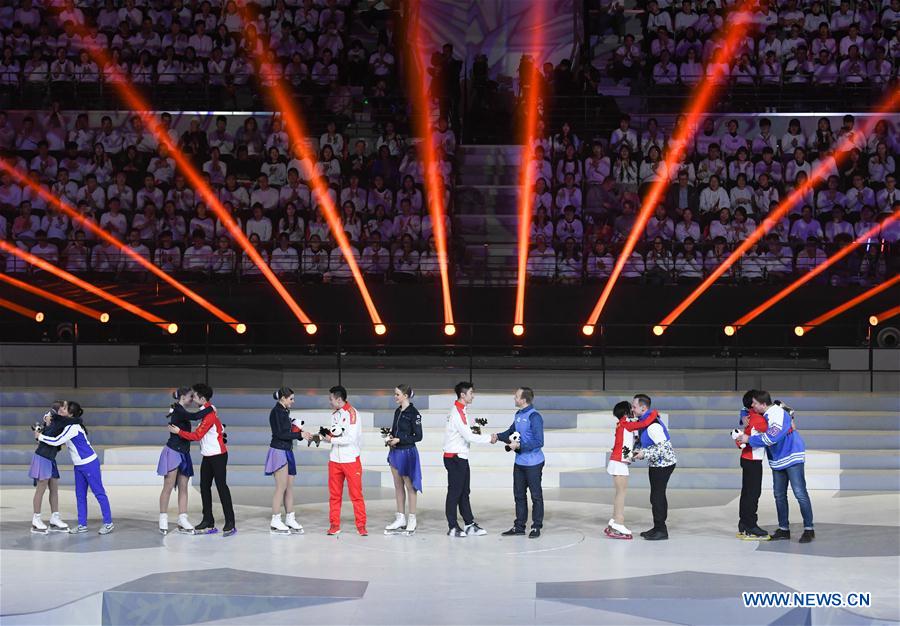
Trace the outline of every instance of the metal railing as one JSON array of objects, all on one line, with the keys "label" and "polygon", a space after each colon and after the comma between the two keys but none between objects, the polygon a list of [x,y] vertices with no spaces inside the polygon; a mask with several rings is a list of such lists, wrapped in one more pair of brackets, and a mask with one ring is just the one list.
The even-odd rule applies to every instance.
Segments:
[{"label": "metal railing", "polygon": [[[607,374],[634,371],[672,371],[730,373],[734,391],[738,391],[742,375],[768,373],[854,373],[868,376],[870,392],[876,391],[876,374],[895,374],[900,370],[877,367],[872,329],[862,324],[829,324],[829,337],[839,337],[843,346],[868,350],[868,367],[853,369],[833,369],[828,362],[830,347],[795,336],[791,325],[755,324],[729,337],[723,334],[721,326],[709,324],[678,324],[659,337],[653,335],[649,324],[599,324],[590,336],[583,335],[581,324],[527,323],[524,336],[514,336],[511,324],[457,322],[454,336],[445,335],[443,322],[391,323],[386,334],[377,337],[369,323],[323,323],[315,335],[307,335],[299,324],[262,322],[247,323],[248,331],[240,336],[225,324],[208,322],[181,322],[177,335],[162,335],[157,327],[136,322],[96,323],[83,321],[59,324],[54,335],[50,329],[26,331],[22,323],[0,323],[0,343],[9,348],[41,340],[48,345],[71,346],[71,361],[37,365],[8,363],[15,357],[5,358],[0,370],[71,369],[75,388],[79,386],[79,371],[105,369],[202,370],[208,383],[211,372],[226,370],[335,370],[339,382],[344,372],[388,368],[399,371],[456,370],[473,380],[477,370],[589,371],[599,375],[603,391],[607,390]],[[87,365],[79,361],[79,345],[138,345],[141,353],[137,365]]]}]

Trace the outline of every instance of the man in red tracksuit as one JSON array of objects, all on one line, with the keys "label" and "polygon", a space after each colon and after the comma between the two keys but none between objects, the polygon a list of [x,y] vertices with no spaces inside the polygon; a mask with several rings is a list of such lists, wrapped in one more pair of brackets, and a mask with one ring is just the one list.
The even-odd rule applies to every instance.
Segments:
[{"label": "man in red tracksuit", "polygon": [[[764,541],[769,539],[769,533],[758,526],[758,503],[761,492],[763,468],[763,460],[765,456],[765,448],[753,448],[746,444],[741,449],[742,487],[739,505],[739,526],[737,537],[746,540],[753,540]],[[766,432],[769,426],[764,417],[751,409],[754,390],[746,392],[742,400],[745,409],[741,411],[741,424],[743,428],[743,433],[748,436]],[[738,438],[734,443],[740,448],[742,443]]]},{"label": "man in red tracksuit", "polygon": [[330,527],[327,534],[336,535],[340,533],[342,498],[345,479],[348,485],[348,489],[353,508],[358,533],[362,536],[367,536],[365,502],[363,497],[362,480],[362,468],[360,458],[361,435],[362,429],[356,410],[347,401],[347,391],[342,385],[330,388],[329,402],[333,410],[331,424],[333,433],[336,429],[343,430],[340,436],[329,436],[325,439],[331,443],[328,471]]}]

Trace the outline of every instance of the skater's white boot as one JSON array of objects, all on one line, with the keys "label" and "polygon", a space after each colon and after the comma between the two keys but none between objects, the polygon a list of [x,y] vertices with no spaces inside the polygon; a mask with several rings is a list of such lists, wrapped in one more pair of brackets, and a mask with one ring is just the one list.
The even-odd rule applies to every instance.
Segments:
[{"label": "skater's white boot", "polygon": [[158,527],[161,534],[165,535],[169,534],[168,517],[167,513],[159,513],[159,523]]},{"label": "skater's white boot", "polygon": [[59,512],[53,512],[50,518],[49,522],[50,530],[60,532],[69,532],[69,527],[61,518]]},{"label": "skater's white boot", "polygon": [[270,527],[271,534],[284,535],[290,534],[290,528],[283,523],[281,519],[281,515],[277,514],[272,516]]},{"label": "skater's white boot", "polygon": [[304,532],[302,525],[297,522],[295,518],[295,513],[291,512],[285,516],[284,525],[288,527],[291,533],[296,534],[303,534]]},{"label": "skater's white boot", "polygon": [[407,533],[411,533],[415,532],[417,525],[416,514],[410,514],[407,520],[406,529]]},{"label": "skater's white boot", "polygon": [[31,532],[37,534],[48,534],[48,528],[46,524],[42,521],[40,514],[33,514]]},{"label": "skater's white boot", "polygon": [[183,533],[190,534],[194,534],[195,530],[194,526],[190,522],[188,518],[187,514],[180,514],[178,517],[178,531]]},{"label": "skater's white boot", "polygon": [[397,512],[395,515],[395,520],[384,528],[389,531],[397,531],[403,529],[407,524],[406,517],[403,513]]}]

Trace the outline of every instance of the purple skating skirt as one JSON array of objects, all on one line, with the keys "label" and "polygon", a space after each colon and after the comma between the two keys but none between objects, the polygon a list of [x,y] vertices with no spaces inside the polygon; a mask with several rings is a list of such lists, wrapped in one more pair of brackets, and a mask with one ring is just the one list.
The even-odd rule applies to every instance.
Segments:
[{"label": "purple skating skirt", "polygon": [[190,477],[194,476],[193,463],[189,453],[181,453],[165,445],[161,452],[158,463],[157,472],[158,476],[164,476],[174,469],[178,469],[179,473],[185,476]]},{"label": "purple skating skirt", "polygon": [[396,449],[391,449],[388,455],[387,460],[390,466],[396,469],[399,475],[405,477],[409,477],[416,492],[422,492],[422,476],[420,464],[420,460],[417,448],[414,446],[410,448]]},{"label": "purple skating skirt", "polygon": [[265,475],[273,475],[277,470],[286,465],[288,466],[288,475],[296,475],[296,464],[292,450],[283,450],[270,447],[268,451],[265,466]]},{"label": "purple skating skirt", "polygon": [[29,471],[29,476],[36,481],[47,480],[52,478],[59,479],[60,477],[57,464],[55,460],[48,459],[40,455],[34,454],[32,460]]}]

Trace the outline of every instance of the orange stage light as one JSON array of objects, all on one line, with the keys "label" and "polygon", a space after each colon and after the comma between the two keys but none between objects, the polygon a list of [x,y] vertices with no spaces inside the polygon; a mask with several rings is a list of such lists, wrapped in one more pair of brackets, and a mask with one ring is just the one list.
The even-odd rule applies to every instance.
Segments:
[{"label": "orange stage light", "polygon": [[444,332],[447,336],[451,336],[455,335],[456,331],[456,328],[454,324],[445,324],[444,328]]},{"label": "orange stage light", "polygon": [[729,337],[733,336],[736,332],[736,326],[734,325],[726,325],[723,330],[724,334]]},{"label": "orange stage light", "polygon": [[[336,241],[342,252],[371,319],[376,324],[382,322],[377,309],[366,285],[351,245],[343,228],[337,208],[328,192],[328,185],[317,172],[311,171],[306,173],[323,214]],[[285,129],[291,140],[295,150],[299,151],[301,160],[310,163],[315,162],[314,155],[310,155],[306,143],[307,134],[291,97],[280,83],[270,88],[269,92],[276,109],[281,113],[285,122]]]},{"label": "orange stage light", "polygon": [[662,336],[666,330],[663,326],[659,325],[655,325],[652,329],[653,334],[657,336]]},{"label": "orange stage light", "polygon": [[[737,248],[678,305],[660,323],[670,325],[746,252],[762,238],[778,222],[803,195],[815,185],[827,170],[828,164],[824,160],[820,165],[813,170],[806,183],[797,188],[780,203]],[[900,90],[892,90],[877,108],[874,115],[866,119],[860,132],[865,135],[871,132],[877,122],[875,115],[887,112],[893,112],[900,103]]]},{"label": "orange stage light", "polygon": [[[232,239],[236,241],[287,305],[298,320],[305,325],[312,321],[254,248],[236,220],[228,212],[189,159],[180,150],[159,122],[150,112],[151,108],[144,98],[118,70],[114,68],[113,76],[116,80],[107,83],[117,90],[121,98],[143,122],[161,144],[167,147],[171,156],[194,189],[198,192],[206,204],[225,227]],[[109,60],[107,53],[89,39],[90,29],[82,27],[75,27],[85,44],[85,48],[101,68],[106,67]]]},{"label": "orange stage light", "polygon": [[406,70],[409,83],[409,89],[416,111],[417,131],[422,140],[419,147],[424,165],[427,196],[429,214],[432,220],[441,284],[444,320],[445,324],[453,324],[454,320],[449,279],[447,235],[445,225],[446,208],[444,204],[444,186],[438,174],[437,167],[436,151],[430,126],[431,100],[428,94],[424,69],[427,65],[427,46],[417,13],[421,8],[418,0],[410,5],[411,14],[415,14],[410,20],[413,41],[409,47],[410,53]]},{"label": "orange stage light", "polygon": [[305,325],[305,330],[309,335],[313,335],[317,333],[318,329],[317,325],[312,323],[310,323]]},{"label": "orange stage light", "polygon": [[[523,146],[520,165],[519,196],[518,208],[519,212],[517,259],[518,260],[514,322],[518,324],[524,324],[525,291],[527,279],[527,267],[533,206],[533,196],[529,174],[534,142],[537,129],[541,79],[538,69],[539,60],[536,54],[530,67],[528,79],[529,84],[525,102],[525,127],[523,131]],[[531,47],[535,52],[542,49],[543,30],[542,26],[544,2],[536,2],[529,14],[534,21],[530,26],[532,37]]]},{"label": "orange stage light", "polygon": [[590,336],[594,334],[595,329],[594,325],[584,325],[582,328],[582,333],[586,336]]},{"label": "orange stage light", "polygon": [[877,236],[880,229],[885,225],[900,218],[899,210],[879,224],[859,236],[853,242],[837,252],[823,263],[785,287],[733,323],[733,327],[742,327],[804,285],[823,273],[830,267],[870,240],[873,236]]},{"label": "orange stage light", "polygon": [[0,281],[5,282],[12,286],[70,309],[104,323],[109,322],[109,317],[108,313],[102,312],[93,308],[65,299],[51,292],[17,279],[9,275],[0,273]]},{"label": "orange stage light", "polygon": [[44,200],[69,217],[73,223],[89,231],[99,238],[117,247],[120,251],[136,261],[149,272],[171,285],[186,296],[230,326],[235,329],[239,323],[236,319],[229,315],[189,288],[134,251],[130,246],[126,245],[91,221],[84,218],[79,212],[60,200],[46,189],[20,173],[0,158],[0,169],[14,178],[22,185],[28,186]]},{"label": "orange stage light", "polygon": [[170,323],[143,309],[60,268],[34,255],[4,241],[0,239],[0,250],[12,254],[37,267],[93,294],[104,299],[137,316],[160,327],[165,330],[169,330]]},{"label": "orange stage light", "polygon": [[45,317],[43,312],[37,311],[8,300],[6,299],[0,298],[0,307],[11,311],[39,323],[43,322]]},{"label": "orange stage light", "polygon": [[515,336],[519,337],[523,335],[524,335],[525,329],[524,330],[524,325],[520,324],[515,324],[513,327],[512,331]]},{"label": "orange stage light", "polygon": [[896,306],[880,313],[870,316],[869,321],[870,325],[875,326],[900,315],[900,306]]},{"label": "orange stage light", "polygon": [[890,288],[900,282],[900,275],[897,275],[892,278],[858,295],[802,325],[795,328],[795,333],[798,329],[804,331],[797,336],[810,331],[859,304]]},{"label": "orange stage light", "polygon": [[[688,144],[693,138],[697,124],[702,116],[709,110],[715,96],[721,86],[721,63],[730,64],[738,43],[742,40],[750,22],[749,15],[756,4],[755,0],[743,0],[739,8],[730,17],[743,18],[733,20],[725,31],[725,39],[723,44],[716,52],[713,58],[715,70],[712,76],[706,75],[696,88],[690,99],[691,105],[685,117],[685,122],[673,138],[673,146],[669,149],[665,160],[666,172],[671,171],[680,160]],[[596,324],[627,261],[630,257],[639,240],[643,237],[645,226],[663,195],[669,178],[668,174],[653,182],[644,199],[639,213],[599,298],[588,319],[587,324]]]},{"label": "orange stage light", "polygon": [[374,326],[374,331],[376,335],[381,336],[385,335],[387,331],[387,329],[385,325],[381,323],[379,323]]}]

